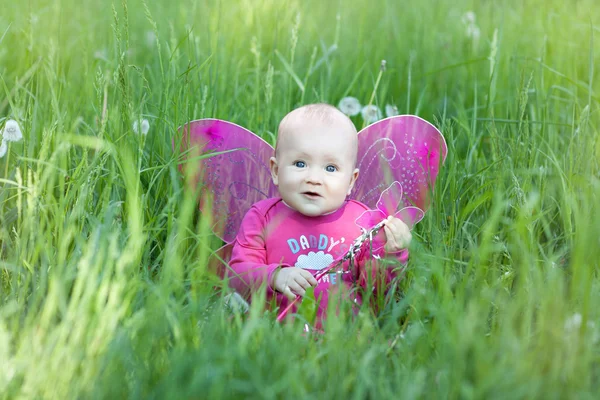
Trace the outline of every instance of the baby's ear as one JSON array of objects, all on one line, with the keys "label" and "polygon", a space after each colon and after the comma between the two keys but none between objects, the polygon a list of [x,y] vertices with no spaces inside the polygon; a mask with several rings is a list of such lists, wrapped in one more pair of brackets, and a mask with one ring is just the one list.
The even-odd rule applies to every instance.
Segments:
[{"label": "baby's ear", "polygon": [[278,184],[278,165],[277,161],[275,157],[271,157],[269,161],[269,165],[272,179],[274,185],[277,186]]},{"label": "baby's ear", "polygon": [[359,175],[359,170],[357,167],[353,172],[352,174],[350,183],[347,195],[351,195],[350,194],[357,179]]}]

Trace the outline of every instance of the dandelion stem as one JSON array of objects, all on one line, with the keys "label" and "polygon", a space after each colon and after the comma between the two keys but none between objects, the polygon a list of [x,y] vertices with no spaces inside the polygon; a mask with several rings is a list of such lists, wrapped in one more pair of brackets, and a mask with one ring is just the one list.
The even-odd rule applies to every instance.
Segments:
[{"label": "dandelion stem", "polygon": [[4,174],[5,179],[8,179],[8,170],[10,155],[10,151],[11,143],[10,141],[7,143],[8,145],[6,157],[5,172],[5,176]]},{"label": "dandelion stem", "polygon": [[[378,87],[382,77],[383,73],[385,70],[385,60],[382,60],[381,66],[375,83],[374,88],[367,106],[371,106],[375,98]],[[363,123],[363,129],[366,125],[367,123],[366,119]]]},{"label": "dandelion stem", "polygon": [[376,80],[374,88],[372,93],[368,104],[369,106],[372,105],[373,102],[379,85],[383,72],[381,69]]}]

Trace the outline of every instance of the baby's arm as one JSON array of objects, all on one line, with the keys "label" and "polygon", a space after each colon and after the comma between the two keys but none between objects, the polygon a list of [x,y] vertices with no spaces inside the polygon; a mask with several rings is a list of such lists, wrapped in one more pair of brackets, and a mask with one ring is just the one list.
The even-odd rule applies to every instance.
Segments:
[{"label": "baby's arm", "polygon": [[232,251],[231,259],[229,263],[230,267],[228,274],[231,286],[237,291],[243,294],[257,290],[262,284],[267,283],[267,290],[271,292],[274,288],[271,285],[273,274],[283,264],[279,263],[267,264],[267,258],[264,231],[264,218],[257,208],[252,207],[244,217],[234,243]]},{"label": "baby's arm", "polygon": [[231,286],[237,291],[243,294],[254,291],[263,284],[267,282],[267,290],[281,292],[289,298],[293,298],[297,295],[303,296],[307,287],[316,286],[317,282],[311,273],[303,269],[294,267],[281,263],[268,263],[264,234],[264,218],[257,209],[251,208],[244,218],[233,246],[230,264],[231,270],[229,274]]}]

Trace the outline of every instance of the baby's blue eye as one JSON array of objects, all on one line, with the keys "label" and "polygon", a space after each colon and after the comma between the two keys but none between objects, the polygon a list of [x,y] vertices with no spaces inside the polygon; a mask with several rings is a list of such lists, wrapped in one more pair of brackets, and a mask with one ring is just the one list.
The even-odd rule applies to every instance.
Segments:
[{"label": "baby's blue eye", "polygon": [[297,161],[293,164],[297,167],[300,168],[304,168],[306,165],[304,161]]},{"label": "baby's blue eye", "polygon": [[337,168],[333,165],[329,165],[326,167],[326,171],[329,172],[333,172],[337,171]]}]

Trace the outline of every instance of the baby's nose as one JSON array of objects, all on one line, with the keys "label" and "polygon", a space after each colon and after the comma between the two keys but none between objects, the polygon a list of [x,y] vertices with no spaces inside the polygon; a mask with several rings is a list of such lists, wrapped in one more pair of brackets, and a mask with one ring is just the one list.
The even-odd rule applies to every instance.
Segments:
[{"label": "baby's nose", "polygon": [[322,172],[317,169],[311,169],[307,172],[306,181],[308,183],[317,184],[321,184],[322,182]]}]

